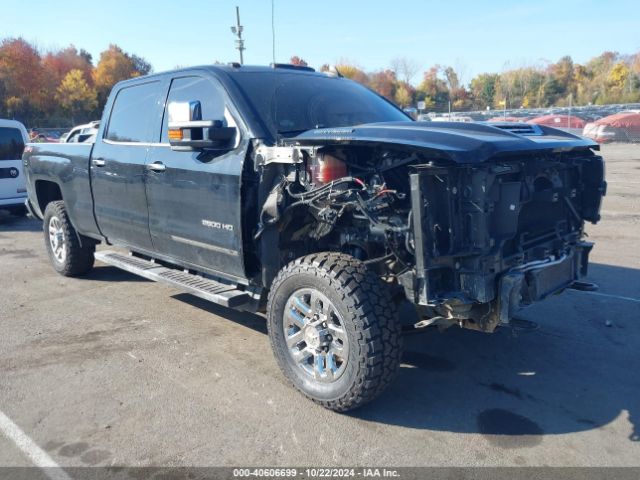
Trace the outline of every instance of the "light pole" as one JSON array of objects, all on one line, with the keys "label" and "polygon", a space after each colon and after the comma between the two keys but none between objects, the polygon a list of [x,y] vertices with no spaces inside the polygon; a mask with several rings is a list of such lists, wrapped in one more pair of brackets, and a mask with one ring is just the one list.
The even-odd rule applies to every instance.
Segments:
[{"label": "light pole", "polygon": [[244,41],[242,38],[243,27],[240,23],[240,19],[239,8],[240,7],[236,6],[236,12],[237,22],[236,26],[232,26],[231,29],[232,33],[237,36],[237,40],[235,40],[236,48],[239,52],[240,58],[240,64],[243,64],[243,52],[245,49],[244,45]]}]

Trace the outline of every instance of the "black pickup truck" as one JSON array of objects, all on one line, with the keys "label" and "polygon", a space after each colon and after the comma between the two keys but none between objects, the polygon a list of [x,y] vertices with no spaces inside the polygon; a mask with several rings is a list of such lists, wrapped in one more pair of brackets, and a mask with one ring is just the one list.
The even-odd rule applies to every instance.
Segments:
[{"label": "black pickup truck", "polygon": [[[233,65],[192,68],[138,78],[117,84],[108,99],[94,144],[28,144],[23,159],[28,183],[28,209],[43,221],[45,242],[53,267],[68,277],[88,273],[96,259],[229,307],[266,313],[270,340],[281,370],[303,394],[330,409],[344,412],[373,398],[389,384],[401,361],[402,329],[457,326],[487,332],[509,324],[517,309],[573,286],[586,272],[591,244],[584,241],[584,221],[597,222],[605,188],[603,159],[595,153],[598,144],[548,127],[524,124],[473,124],[414,122],[390,102],[364,87],[340,76],[287,65],[256,67]],[[95,248],[99,243],[124,247],[130,254]]]}]

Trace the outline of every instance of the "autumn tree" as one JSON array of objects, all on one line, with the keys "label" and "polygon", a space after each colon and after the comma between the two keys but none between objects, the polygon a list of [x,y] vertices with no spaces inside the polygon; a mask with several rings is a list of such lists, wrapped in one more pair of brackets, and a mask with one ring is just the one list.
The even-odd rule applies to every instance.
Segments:
[{"label": "autumn tree", "polygon": [[415,90],[409,83],[405,82],[400,82],[397,87],[394,100],[396,104],[402,108],[405,108],[413,105],[414,101],[413,102]]},{"label": "autumn tree", "polygon": [[396,78],[403,80],[407,85],[411,82],[420,69],[420,66],[417,62],[406,57],[397,57],[391,60],[390,65],[391,70],[395,73]]},{"label": "autumn tree", "polygon": [[369,81],[368,75],[362,70],[354,65],[346,63],[342,63],[335,66],[336,70],[343,76],[350,79],[358,82],[362,84],[367,85]]},{"label": "autumn tree", "polygon": [[544,90],[543,86],[551,77],[548,72],[531,67],[523,67],[525,68],[513,69],[504,71],[496,77],[494,95],[494,105],[499,108],[539,107],[544,105],[541,101],[540,93]]},{"label": "autumn tree", "polygon": [[587,72],[588,83],[584,87],[584,97],[579,100],[586,103],[604,104],[612,101],[608,91],[608,80],[609,73],[618,59],[618,53],[607,51],[598,56],[593,58],[584,65]]},{"label": "autumn tree", "polygon": [[97,95],[96,90],[89,85],[82,70],[78,69],[74,69],[67,73],[57,89],[55,97],[63,108],[71,114],[72,121],[75,125],[79,116],[84,120],[97,106]]},{"label": "autumn tree", "polygon": [[130,56],[134,65],[134,70],[138,76],[147,75],[153,72],[152,65],[144,58],[134,54]]},{"label": "autumn tree", "polygon": [[117,82],[149,73],[152,67],[142,58],[135,55],[131,56],[116,45],[112,44],[107,50],[101,53],[99,62],[93,72],[93,80],[97,91],[99,104],[102,105],[105,101],[111,89]]},{"label": "autumn tree", "polygon": [[0,90],[3,94],[0,100],[0,115],[21,118],[28,120],[35,118],[42,113],[44,104],[47,98],[46,83],[46,74],[41,62],[41,57],[37,49],[21,38],[11,38],[3,40],[0,44]]},{"label": "autumn tree", "polygon": [[449,99],[449,89],[446,82],[439,75],[441,68],[439,65],[435,65],[425,72],[422,81],[418,87],[416,96],[417,100],[423,100],[427,105],[432,105],[437,109],[444,110],[447,106]]},{"label": "autumn tree", "polygon": [[49,80],[53,82],[57,87],[60,83],[71,70],[80,70],[84,78],[88,83],[92,83],[92,74],[93,66],[90,61],[91,55],[86,53],[82,55],[72,44],[70,46],[61,50],[53,52],[49,52],[42,58],[42,64],[47,73]]},{"label": "autumn tree", "polygon": [[452,108],[458,110],[465,110],[471,107],[471,100],[470,95],[466,88],[461,83],[458,75],[454,68],[449,66],[443,69],[443,73],[447,86],[450,100],[452,104]]},{"label": "autumn tree", "polygon": [[473,100],[474,109],[484,109],[489,106],[493,106],[496,88],[496,83],[499,78],[498,74],[483,73],[472,79],[470,87]]},{"label": "autumn tree", "polygon": [[85,81],[90,85],[93,85],[92,74],[93,67],[85,55],[81,55],[73,45],[58,51],[53,51],[46,53],[42,59],[42,65],[46,73],[47,92],[51,92],[44,100],[44,107],[50,114],[55,111],[58,105],[55,97],[55,93],[63,80],[70,71],[75,70],[81,71]]},{"label": "autumn tree", "polygon": [[610,88],[615,90],[620,91],[624,88],[628,81],[630,73],[629,67],[623,62],[617,62],[613,67],[609,73],[608,78],[608,84]]},{"label": "autumn tree", "polygon": [[308,63],[303,59],[297,56],[292,56],[290,59],[290,64],[294,65],[303,66],[305,67],[308,66]]},{"label": "autumn tree", "polygon": [[448,67],[444,68],[443,72],[448,88],[450,92],[459,88],[460,88],[460,83],[457,75],[453,67]]},{"label": "autumn tree", "polygon": [[394,101],[397,87],[397,80],[395,74],[392,70],[385,70],[376,72],[369,75],[369,87],[389,100]]}]

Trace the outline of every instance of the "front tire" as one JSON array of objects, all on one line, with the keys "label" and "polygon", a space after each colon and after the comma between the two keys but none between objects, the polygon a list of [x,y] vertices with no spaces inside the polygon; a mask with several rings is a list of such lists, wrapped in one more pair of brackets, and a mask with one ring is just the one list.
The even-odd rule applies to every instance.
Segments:
[{"label": "front tire", "polygon": [[82,275],[90,271],[93,267],[94,262],[95,244],[93,240],[79,235],[69,220],[63,200],[49,203],[45,210],[43,224],[45,243],[50,260],[55,270],[62,275],[72,277]]},{"label": "front tire", "polygon": [[394,378],[401,360],[401,331],[395,307],[381,280],[360,261],[347,255],[325,252],[304,257],[289,264],[280,271],[270,290],[267,308],[269,334],[274,354],[283,373],[305,396],[331,410],[342,412],[354,409],[370,401],[380,394]]}]

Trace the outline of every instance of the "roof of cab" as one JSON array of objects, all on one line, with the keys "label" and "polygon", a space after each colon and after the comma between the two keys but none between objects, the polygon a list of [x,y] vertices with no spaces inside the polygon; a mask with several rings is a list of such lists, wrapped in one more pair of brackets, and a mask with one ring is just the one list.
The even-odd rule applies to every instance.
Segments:
[{"label": "roof of cab", "polygon": [[169,77],[198,73],[204,73],[215,77],[229,93],[233,95],[238,109],[250,133],[253,138],[273,138],[267,126],[263,124],[258,115],[253,112],[254,108],[240,93],[237,82],[232,79],[238,75],[261,73],[313,76],[327,78],[334,75],[316,71],[307,67],[297,67],[292,65],[260,66],[248,66],[235,64],[221,65],[223,64],[197,66],[157,73],[141,77],[137,77],[119,82],[113,87],[112,93],[123,88],[148,81],[159,80]]},{"label": "roof of cab", "polygon": [[322,77],[328,76],[325,72],[318,72],[308,67],[285,64],[276,64],[276,66],[264,66],[242,65],[235,63],[229,64],[202,65],[160,72],[121,81],[115,85],[120,86],[142,82],[150,79],[163,78],[167,76],[175,76],[176,74],[206,71],[220,77],[224,74],[231,76],[240,73],[274,73],[308,75]]},{"label": "roof of cab", "polygon": [[15,120],[5,119],[0,119],[0,127],[5,128],[15,128],[21,131],[22,134],[25,139],[25,142],[28,141],[29,136],[25,126],[20,122]]},{"label": "roof of cab", "polygon": [[0,126],[3,127],[24,128],[25,128],[23,124],[20,122],[16,120],[4,119],[0,119]]}]

